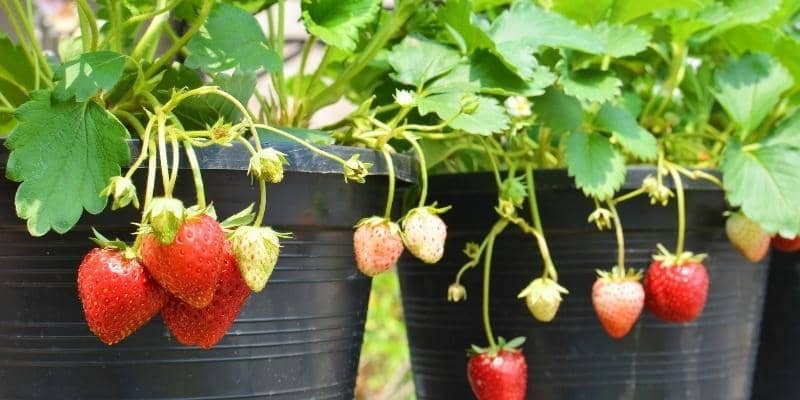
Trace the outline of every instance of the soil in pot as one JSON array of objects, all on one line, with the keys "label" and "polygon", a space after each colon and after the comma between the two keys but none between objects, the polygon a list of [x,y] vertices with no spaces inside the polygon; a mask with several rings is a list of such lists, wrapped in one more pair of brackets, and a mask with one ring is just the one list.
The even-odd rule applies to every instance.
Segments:
[{"label": "soil in pot", "polygon": [[[76,228],[66,235],[49,234],[41,238],[29,238],[24,223],[14,215],[13,194],[17,185],[0,179],[0,305],[0,398],[29,399],[222,399],[259,398],[282,399],[352,399],[371,280],[357,271],[352,254],[352,225],[361,217],[384,210],[386,178],[370,177],[365,185],[345,184],[339,166],[295,146],[281,145],[276,148],[288,155],[289,163],[283,184],[269,186],[269,208],[266,223],[281,231],[293,232],[293,238],[285,240],[278,265],[265,290],[251,296],[228,334],[214,349],[206,351],[178,344],[158,318],[118,345],[108,347],[95,338],[87,328],[76,291],[76,269],[86,251],[92,247],[90,227],[95,227],[108,237],[127,237],[137,216],[131,209],[84,217]],[[204,174],[207,195],[223,218],[248,206],[258,195],[245,171],[249,156],[241,146],[230,149],[205,149],[198,154]],[[186,171],[178,180],[177,195],[189,201],[194,195],[191,175]],[[360,159],[374,163],[373,173],[385,173],[379,154],[364,151]],[[409,158],[397,157],[398,176],[406,179],[413,175]],[[332,150],[347,158],[354,149],[340,148]],[[7,153],[0,149],[0,165],[5,165]]]},{"label": "soil in pot", "polygon": [[[596,268],[608,269],[616,263],[616,243],[613,231],[599,232],[586,218],[594,208],[592,202],[573,186],[564,170],[538,172],[536,176],[539,204],[550,249],[559,272],[559,282],[569,290],[554,321],[546,325],[533,319],[522,300],[515,297],[532,279],[541,276],[541,260],[532,238],[515,229],[508,230],[497,239],[492,271],[491,312],[495,335],[507,337],[527,336],[524,352],[528,362],[528,399],[568,400],[639,399],[749,399],[768,266],[751,264],[736,252],[725,237],[723,212],[727,209],[721,190],[703,182],[687,182],[687,250],[710,255],[706,263],[710,276],[708,301],[702,316],[693,323],[675,325],[662,322],[646,312],[627,337],[616,341],[605,334],[593,311],[590,295]],[[467,272],[462,282],[469,292],[466,302],[447,303],[446,292],[458,269],[468,260],[462,253],[466,241],[480,242],[497,217],[493,210],[497,197],[492,178],[487,174],[437,176],[432,179],[430,199],[454,208],[442,216],[450,229],[445,257],[437,266],[426,266],[407,256],[398,267],[418,399],[473,398],[466,376],[466,350],[470,344],[486,345],[480,315],[482,271],[478,268]],[[645,196],[618,205],[626,235],[628,267],[647,268],[659,242],[673,248],[676,239],[677,219],[674,198],[668,207],[651,206]],[[635,189],[652,170],[631,168],[624,191]]]}]

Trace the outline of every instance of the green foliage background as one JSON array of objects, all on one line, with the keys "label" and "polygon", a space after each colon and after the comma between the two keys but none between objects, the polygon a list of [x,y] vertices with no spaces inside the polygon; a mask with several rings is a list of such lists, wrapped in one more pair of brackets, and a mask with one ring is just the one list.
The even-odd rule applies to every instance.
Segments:
[{"label": "green foliage background", "polygon": [[395,271],[378,275],[373,280],[365,333],[362,349],[356,393],[356,400],[416,400],[410,368],[409,353],[400,297],[399,282]]}]

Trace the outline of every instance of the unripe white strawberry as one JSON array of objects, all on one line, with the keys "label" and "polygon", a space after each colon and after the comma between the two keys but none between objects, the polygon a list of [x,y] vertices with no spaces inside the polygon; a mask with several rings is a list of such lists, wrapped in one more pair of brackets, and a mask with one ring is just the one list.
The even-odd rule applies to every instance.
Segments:
[{"label": "unripe white strawberry", "polygon": [[366,275],[373,276],[386,271],[394,266],[402,253],[403,245],[399,226],[395,223],[380,217],[371,217],[363,219],[358,223],[353,237],[354,253],[357,265],[360,271]]},{"label": "unripe white strawberry", "polygon": [[268,227],[241,226],[234,231],[230,238],[231,248],[236,259],[240,273],[250,289],[256,292],[263,290],[277,263],[280,248],[279,237],[288,237],[288,235],[278,233]]},{"label": "unripe white strawberry", "polygon": [[443,212],[433,207],[420,207],[411,210],[402,222],[403,230],[403,237],[406,248],[416,257],[426,263],[433,264],[437,262],[442,258],[447,234],[447,228],[444,222],[437,214]]}]

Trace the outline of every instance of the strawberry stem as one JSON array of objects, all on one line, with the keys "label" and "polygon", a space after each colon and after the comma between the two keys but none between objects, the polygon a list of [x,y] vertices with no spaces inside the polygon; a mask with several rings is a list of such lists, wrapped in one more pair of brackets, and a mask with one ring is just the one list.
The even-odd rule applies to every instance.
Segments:
[{"label": "strawberry stem", "polygon": [[206,205],[206,200],[204,190],[204,185],[201,172],[194,149],[189,140],[184,140],[185,153],[191,168],[196,191],[197,204],[200,209],[205,209]]},{"label": "strawberry stem", "polygon": [[421,188],[418,207],[425,207],[428,188],[428,178],[426,161],[424,153],[421,147],[413,135],[406,133],[404,136],[414,149],[417,155],[420,171],[420,184]]},{"label": "strawberry stem", "polygon": [[154,194],[155,185],[156,177],[157,163],[156,152],[156,145],[153,141],[149,146],[147,150],[149,154],[148,157],[148,173],[147,177],[145,194],[144,207],[144,211],[148,210]]},{"label": "strawberry stem", "polygon": [[168,158],[166,151],[166,125],[165,116],[163,110],[157,108],[156,113],[158,136],[158,147],[160,162],[160,168],[164,193],[165,197],[170,198],[172,193],[169,183],[170,182]]},{"label": "strawberry stem", "polygon": [[683,255],[685,235],[685,203],[684,190],[681,176],[675,168],[671,166],[667,166],[668,170],[674,182],[677,194],[678,222],[678,235],[675,255]]},{"label": "strawberry stem", "polygon": [[615,206],[615,201],[612,200],[607,202],[608,207],[613,217],[616,237],[618,249],[617,248],[618,254],[617,253],[618,260],[617,265],[620,270],[625,271],[625,250],[623,230],[622,224],[617,210]]},{"label": "strawberry stem", "polygon": [[174,189],[178,176],[180,161],[180,146],[178,141],[175,135],[171,133],[170,139],[172,150],[172,168],[169,182],[170,194]]},{"label": "strawberry stem", "polygon": [[259,184],[260,197],[259,202],[259,208],[254,224],[255,227],[260,227],[263,221],[264,215],[265,217],[267,199],[266,196],[266,182],[258,178]]},{"label": "strawberry stem", "polygon": [[490,349],[496,348],[496,344],[491,326],[489,311],[490,307],[490,281],[492,256],[495,239],[508,225],[508,221],[503,218],[494,224],[486,239],[486,244],[484,260],[483,292],[482,303],[482,315],[485,332]]},{"label": "strawberry stem", "polygon": [[391,220],[391,214],[395,191],[395,172],[392,158],[388,151],[385,148],[380,150],[385,159],[388,173],[388,192],[386,206],[384,214],[384,218],[387,220]]}]

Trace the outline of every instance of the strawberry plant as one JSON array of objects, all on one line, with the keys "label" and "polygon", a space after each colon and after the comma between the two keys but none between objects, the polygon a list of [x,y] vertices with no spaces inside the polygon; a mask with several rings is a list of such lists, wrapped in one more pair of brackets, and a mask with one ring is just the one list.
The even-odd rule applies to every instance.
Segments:
[{"label": "strawberry plant", "polygon": [[[610,337],[623,338],[635,323],[644,303],[654,315],[671,322],[691,322],[703,311],[711,278],[686,239],[685,180],[706,180],[722,188],[731,212],[727,228],[732,244],[753,262],[764,257],[771,241],[778,249],[797,250],[789,241],[800,235],[800,125],[799,2],[789,0],[640,2],[636,1],[502,0],[395,1],[393,9],[383,9],[379,0],[302,0],[300,16],[309,37],[299,50],[299,65],[293,74],[284,66],[286,1],[194,0],[147,2],[101,1],[95,10],[84,0],[76,1],[81,34],[63,39],[54,58],[44,51],[33,32],[33,16],[20,0],[0,0],[15,36],[0,34],[0,81],[0,132],[8,132],[7,178],[20,183],[15,198],[15,210],[33,236],[70,230],[84,213],[101,213],[110,197],[112,209],[142,206],[134,243],[112,248],[127,260],[140,260],[148,274],[169,293],[167,322],[183,342],[210,347],[238,308],[238,283],[229,276],[231,253],[244,283],[254,292],[265,288],[278,259],[280,240],[288,236],[264,225],[267,185],[280,183],[287,157],[261,141],[289,140],[341,164],[346,181],[364,182],[370,166],[355,156],[346,160],[319,147],[335,143],[380,151],[389,172],[385,213],[354,222],[354,263],[370,277],[392,268],[405,249],[428,265],[443,258],[447,229],[439,214],[448,210],[428,201],[428,174],[487,171],[496,185],[495,222],[482,239],[464,248],[465,261],[446,293],[454,303],[470,296],[461,280],[476,267],[482,267],[481,316],[487,341],[475,357],[488,365],[497,357],[522,358],[519,341],[504,342],[492,332],[490,291],[495,244],[512,228],[524,233],[539,249],[531,257],[530,281],[520,283],[519,297],[537,321],[552,322],[572,289],[559,283],[558,262],[551,254],[536,195],[535,170],[564,168],[595,209],[586,218],[600,230],[615,229],[618,261],[601,274],[593,291],[594,308]],[[245,146],[252,155],[247,171],[259,188],[258,206],[218,223],[206,199],[195,148]],[[677,232],[673,253],[652,242],[653,260],[639,285],[640,265],[626,265],[624,233],[617,206],[638,197],[650,199],[656,214],[675,204]],[[412,210],[399,218],[394,214],[396,186],[392,153],[414,154],[420,166],[419,188],[409,196]],[[181,162],[189,163],[197,196],[188,205],[173,195]],[[322,108],[344,99],[353,110],[318,130],[308,128]],[[634,190],[622,191],[628,166],[644,164],[654,171]],[[524,359],[495,381],[525,390]],[[132,162],[127,139],[139,138],[142,149]],[[266,9],[266,33],[252,14]],[[270,77],[267,90],[255,90],[258,76]],[[133,183],[135,173],[146,173],[144,191]],[[214,316],[187,308],[220,307]],[[321,51],[320,62],[311,62],[314,49]],[[488,389],[472,384],[478,396]],[[217,301],[220,290],[231,296]],[[195,321],[208,327],[194,331]]]}]

